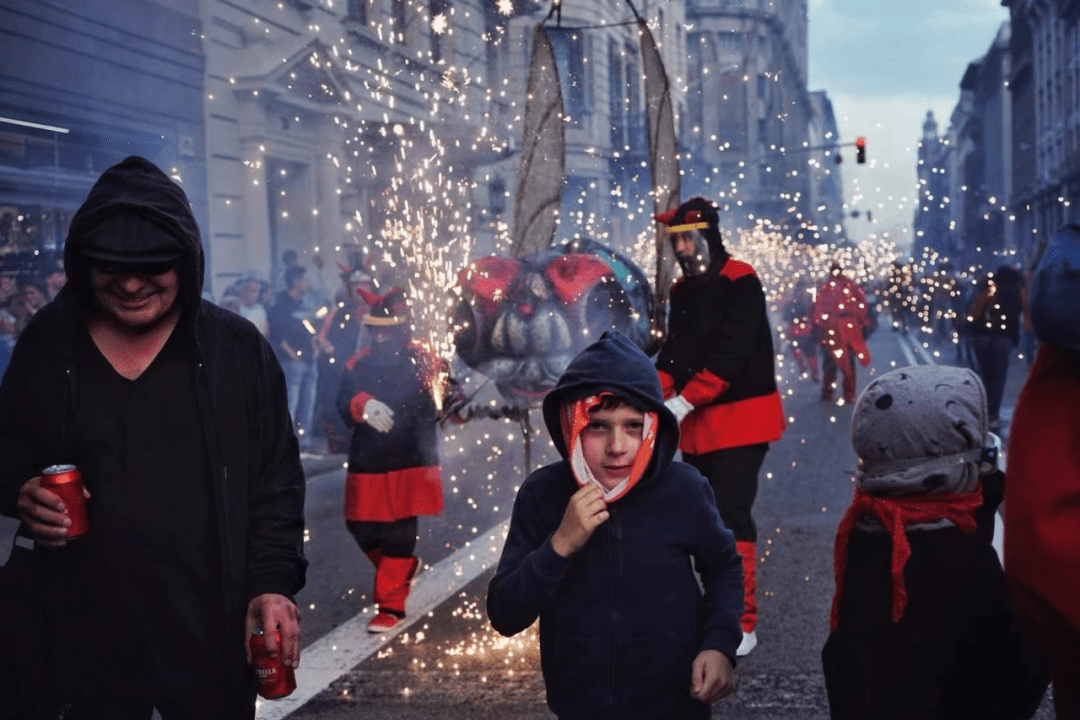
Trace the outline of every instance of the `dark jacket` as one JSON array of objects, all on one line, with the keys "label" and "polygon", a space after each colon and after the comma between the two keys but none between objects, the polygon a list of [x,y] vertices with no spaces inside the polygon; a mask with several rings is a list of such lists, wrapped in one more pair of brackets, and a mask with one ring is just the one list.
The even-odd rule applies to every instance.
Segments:
[{"label": "dark jacket", "polygon": [[[535,471],[524,482],[515,501],[508,537],[486,601],[491,625],[506,637],[523,631],[539,617],[542,667],[549,705],[560,718],[616,719],[707,718],[710,708],[690,697],[692,662],[702,649],[717,649],[733,660],[741,637],[742,573],[732,534],[722,525],[709,484],[690,466],[672,460],[679,440],[674,416],[664,407],[656,374],[647,357],[623,336],[609,332],[574,359],[553,391],[544,399],[544,415],[551,437],[564,460]],[[583,549],[569,559],[553,551],[550,538],[560,523],[570,496],[579,489],[569,467],[558,415],[561,404],[606,390],[616,393],[642,409],[658,412],[659,428],[652,460],[638,484],[609,507],[610,519],[599,526]]]},{"label": "dark jacket", "polygon": [[685,453],[699,455],[717,450],[779,440],[785,427],[782,406],[776,383],[772,331],[767,314],[764,290],[753,268],[747,264],[724,255],[704,273],[680,279],[671,289],[668,333],[656,364],[665,397],[681,394],[695,409],[682,421],[680,449]]},{"label": "dark jacket", "polygon": [[1048,685],[1046,657],[1011,612],[1002,566],[992,546],[994,515],[1004,495],[1004,477],[998,473],[982,478],[984,503],[975,513],[977,533],[967,535],[954,526],[933,530],[908,530],[911,555],[904,568],[907,603],[902,619],[892,621],[893,583],[890,573],[893,549],[888,533],[853,530],[849,541],[844,589],[840,602],[838,628],[830,634],[821,655],[832,720],[879,720],[978,718],[982,720],[1016,720],[1032,717]]},{"label": "dark jacket", "polygon": [[[80,385],[76,363],[78,339],[95,301],[89,286],[89,270],[79,245],[98,222],[119,212],[138,212],[174,234],[186,247],[179,265],[183,313],[175,331],[184,334],[195,356],[192,366],[201,426],[192,428],[206,443],[222,573],[220,597],[227,626],[237,628],[235,637],[223,638],[221,643],[239,647],[248,600],[262,593],[279,593],[292,598],[304,585],[307,563],[302,552],[305,479],[287,409],[284,376],[267,342],[249,321],[200,299],[204,261],[198,230],[183,192],[154,166],[140,158],[130,158],[104,174],[73,221],[65,250],[65,266],[70,280],[56,300],[37,313],[19,341],[0,389],[0,508],[1,513],[16,518],[19,487],[53,463],[80,463],[73,436]],[[17,544],[8,563],[21,573],[6,572],[0,582],[31,582],[39,588],[57,587],[68,573],[66,550],[28,549]],[[0,588],[0,596],[18,596],[28,619],[37,607],[46,618],[62,617],[66,602],[77,601],[77,593],[47,593],[46,597],[34,596],[23,588]],[[61,683],[71,675],[62,664],[21,670],[53,683],[51,691],[31,690],[39,698],[64,695]],[[28,638],[35,647],[63,647],[63,637]],[[52,624],[41,632],[58,632]],[[135,246],[139,238],[127,238]]]},{"label": "dark jacket", "polygon": [[[365,473],[382,473],[416,467],[437,465],[439,461],[436,422],[439,416],[430,391],[420,376],[420,370],[425,367],[424,355],[417,345],[411,344],[397,354],[383,358],[377,348],[365,347],[347,362],[337,397],[337,409],[352,433],[348,463],[348,472]],[[354,403],[360,407],[371,397],[388,405],[394,413],[394,425],[388,433],[380,433],[364,422],[357,422],[352,413]]]},{"label": "dark jacket", "polygon": [[987,280],[981,280],[982,286],[972,300],[967,310],[968,326],[968,335],[973,338],[984,337],[1008,337],[1015,347],[1019,342],[1019,336],[1022,320],[1022,296],[1021,292],[1023,281],[1019,271],[1010,266],[1003,266],[998,269],[992,292]]}]

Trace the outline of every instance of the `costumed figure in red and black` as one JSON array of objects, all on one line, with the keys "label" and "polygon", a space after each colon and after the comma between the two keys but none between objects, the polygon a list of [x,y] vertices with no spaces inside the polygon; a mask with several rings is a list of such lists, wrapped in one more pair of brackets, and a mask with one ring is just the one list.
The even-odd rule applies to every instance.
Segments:
[{"label": "costumed figure in red and black", "polygon": [[843,274],[841,267],[838,263],[833,263],[828,277],[817,288],[813,308],[813,321],[820,335],[824,357],[821,397],[822,401],[831,401],[838,367],[842,376],[842,390],[844,401],[850,404],[856,401],[856,362],[865,367],[871,363],[871,355],[866,345],[864,333],[871,324],[865,293],[857,283]]},{"label": "costumed figure in red and black", "polygon": [[710,481],[723,522],[733,532],[743,559],[744,581],[743,642],[736,654],[747,655],[756,645],[756,529],[751,512],[757,492],[759,473],[770,443],[779,440],[786,426],[775,377],[774,348],[763,287],[752,266],[729,256],[722,242],[717,209],[711,201],[693,197],[673,211],[656,216],[656,220],[664,224],[683,275],[671,288],[667,335],[656,363],[666,403],[680,422],[682,458]]},{"label": "costumed figure in red and black", "polygon": [[1004,572],[992,544],[996,511],[1004,496],[1005,479],[997,464],[998,439],[988,431],[988,399],[979,377],[968,368],[924,365],[893,370],[872,381],[857,400],[852,417],[852,443],[858,459],[854,499],[839,524],[834,551],[835,585],[829,636],[821,654],[832,720],[952,720],[964,717],[985,720],[1022,720],[1034,715],[1048,684],[1047,657],[1011,609]]},{"label": "costumed figure in red and black", "polygon": [[785,308],[786,332],[791,354],[796,363],[800,376],[805,377],[809,374],[810,379],[817,383],[820,379],[819,362],[817,353],[820,342],[817,326],[812,322],[813,300],[805,277],[801,277],[796,283],[792,296]]},{"label": "costumed figure in red and black", "polygon": [[344,511],[347,527],[375,567],[373,598],[378,611],[367,627],[371,633],[391,630],[405,618],[405,603],[420,560],[414,555],[419,515],[439,515],[444,507],[438,449],[437,424],[440,419],[426,375],[430,366],[424,350],[410,341],[407,306],[404,291],[395,288],[377,300],[362,320],[372,334],[372,343],[348,360],[336,403],[347,425],[353,427],[346,480]]}]

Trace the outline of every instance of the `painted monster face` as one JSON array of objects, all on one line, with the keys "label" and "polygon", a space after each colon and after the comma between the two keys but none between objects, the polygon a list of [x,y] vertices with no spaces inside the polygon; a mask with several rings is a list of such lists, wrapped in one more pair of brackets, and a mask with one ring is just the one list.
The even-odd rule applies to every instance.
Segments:
[{"label": "painted monster face", "polygon": [[573,357],[608,329],[618,330],[648,352],[652,340],[650,320],[654,301],[652,291],[642,271],[627,258],[594,241],[578,240],[520,259],[489,257],[477,260],[459,274],[459,284],[462,294],[455,313],[457,352],[465,363],[493,380],[504,397],[517,405],[535,405],[553,388]]}]

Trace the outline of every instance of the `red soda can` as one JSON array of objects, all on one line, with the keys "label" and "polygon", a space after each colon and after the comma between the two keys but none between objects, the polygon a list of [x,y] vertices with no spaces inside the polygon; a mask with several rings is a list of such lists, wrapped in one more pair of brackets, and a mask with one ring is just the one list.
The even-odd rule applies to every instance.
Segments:
[{"label": "red soda can", "polygon": [[284,665],[281,631],[276,631],[278,654],[276,659],[271,657],[266,648],[263,630],[256,628],[253,632],[249,642],[252,656],[252,662],[258,682],[258,694],[267,699],[277,699],[285,697],[294,691],[296,687],[296,682],[293,668]]},{"label": "red soda can", "polygon": [[87,511],[81,474],[74,465],[64,464],[51,466],[42,471],[40,485],[60,497],[65,506],[65,513],[71,521],[67,534],[68,538],[79,537],[88,531],[89,527]]}]

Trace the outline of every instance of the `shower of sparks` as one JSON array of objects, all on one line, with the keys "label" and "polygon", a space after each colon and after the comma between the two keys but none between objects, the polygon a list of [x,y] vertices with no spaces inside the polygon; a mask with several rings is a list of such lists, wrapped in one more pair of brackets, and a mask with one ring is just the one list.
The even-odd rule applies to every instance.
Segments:
[{"label": "shower of sparks", "polygon": [[456,233],[445,238],[440,231],[437,218],[426,215],[422,209],[408,226],[404,221],[389,221],[383,235],[388,241],[397,245],[408,273],[408,301],[410,309],[412,337],[424,350],[423,356],[428,366],[421,370],[437,407],[441,411],[449,376],[449,368],[455,356],[454,329],[451,324],[452,310],[456,297],[452,290],[456,283],[458,269],[467,264],[471,245],[468,235]]}]

